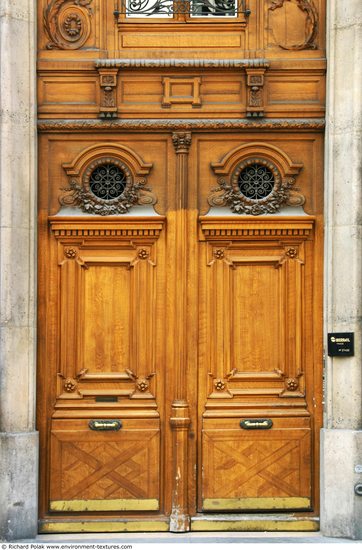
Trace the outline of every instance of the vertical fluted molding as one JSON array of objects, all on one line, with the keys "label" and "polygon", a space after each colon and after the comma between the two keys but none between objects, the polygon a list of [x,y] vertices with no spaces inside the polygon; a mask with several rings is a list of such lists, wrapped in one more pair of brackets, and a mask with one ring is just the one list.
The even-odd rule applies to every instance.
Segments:
[{"label": "vertical fluted molding", "polygon": [[187,358],[185,354],[186,345],[187,315],[188,229],[187,205],[188,187],[188,156],[191,143],[191,132],[176,132],[171,135],[176,154],[176,192],[175,201],[176,205],[175,220],[175,257],[177,277],[175,283],[175,315],[176,321],[174,339],[174,356],[173,369],[175,384],[174,396],[170,421],[173,437],[173,459],[172,508],[170,520],[170,530],[174,532],[184,532],[190,530],[190,517],[188,511],[188,496],[187,492],[188,482],[188,434],[190,423],[190,417],[187,399],[187,387],[186,380]]}]

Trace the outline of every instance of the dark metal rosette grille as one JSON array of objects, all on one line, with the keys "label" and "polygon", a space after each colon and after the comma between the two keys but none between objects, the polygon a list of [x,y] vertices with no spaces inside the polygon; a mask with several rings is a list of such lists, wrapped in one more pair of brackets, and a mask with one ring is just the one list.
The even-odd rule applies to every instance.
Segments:
[{"label": "dark metal rosette grille", "polygon": [[92,172],[89,179],[89,187],[92,193],[98,198],[104,200],[111,200],[119,198],[122,194],[126,186],[127,181],[127,177],[124,171],[114,164],[108,163],[97,166]]},{"label": "dark metal rosette grille", "polygon": [[254,163],[245,167],[240,173],[238,179],[238,186],[242,195],[249,199],[258,200],[264,199],[272,193],[275,183],[274,173],[267,167],[260,164]]}]

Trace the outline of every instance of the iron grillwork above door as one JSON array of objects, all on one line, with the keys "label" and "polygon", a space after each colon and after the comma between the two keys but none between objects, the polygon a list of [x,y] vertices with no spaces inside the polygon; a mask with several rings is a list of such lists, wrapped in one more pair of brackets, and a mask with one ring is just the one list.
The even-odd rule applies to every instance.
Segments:
[{"label": "iron grillwork above door", "polygon": [[114,15],[118,16],[122,14],[128,17],[153,17],[172,18],[174,14],[185,14],[194,17],[237,17],[240,13],[247,17],[251,14],[251,10],[246,7],[246,0],[118,0],[118,9],[114,11]]}]

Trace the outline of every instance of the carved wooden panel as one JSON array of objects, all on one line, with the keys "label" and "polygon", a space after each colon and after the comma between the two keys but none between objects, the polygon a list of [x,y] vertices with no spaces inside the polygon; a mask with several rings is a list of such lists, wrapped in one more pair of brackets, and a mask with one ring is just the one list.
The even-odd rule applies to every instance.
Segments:
[{"label": "carved wooden panel", "polygon": [[50,510],[60,512],[92,511],[155,510],[159,509],[159,480],[160,472],[159,449],[159,429],[158,420],[123,421],[120,431],[92,431],[87,420],[75,420],[54,421],[51,435],[51,465]]},{"label": "carved wooden panel", "polygon": [[[98,49],[103,46],[105,39],[105,20],[107,12],[105,3],[100,0],[43,0],[38,3],[38,12],[39,30],[38,37],[40,49],[46,52],[56,58],[59,57],[58,52],[65,51],[70,52],[70,57],[74,53],[80,52],[91,49]],[[43,52],[39,52],[41,57]],[[85,54],[80,53],[80,56]]]},{"label": "carved wooden panel", "polygon": [[136,221],[127,220],[110,223],[83,221],[69,218],[65,221],[55,217],[51,221],[57,244],[59,279],[59,317],[60,321],[59,344],[58,399],[84,399],[103,395],[107,396],[149,399],[154,399],[153,378],[156,370],[155,359],[155,303],[157,259],[155,245],[163,225],[162,220],[153,219]]},{"label": "carved wooden panel", "polygon": [[162,101],[162,105],[165,107],[170,107],[175,104],[189,104],[195,107],[201,106],[200,90],[201,78],[199,77],[186,78],[164,77],[163,82],[164,93]]},{"label": "carved wooden panel", "polygon": [[216,48],[221,48],[231,56],[236,52],[244,48],[245,40],[244,33],[236,26],[231,29],[226,26],[222,30],[219,25],[217,33],[203,29],[200,34],[200,28],[195,28],[190,31],[184,27],[181,32],[177,29],[165,29],[161,33],[159,30],[155,32],[155,28],[150,28],[146,26],[137,29],[138,33],[129,25],[119,33],[119,49],[124,51],[127,56],[129,52],[135,49],[147,49],[152,51],[156,51],[162,49],[169,49],[180,52],[177,57],[185,51],[189,53],[195,51],[209,51]]},{"label": "carved wooden panel", "polygon": [[269,44],[289,51],[312,50],[318,49],[319,29],[319,13],[313,0],[271,0],[268,7],[268,14]]},{"label": "carved wooden panel", "polygon": [[294,226],[291,220],[265,221],[261,223],[231,219],[204,217],[201,221],[201,239],[206,240],[203,256],[200,321],[201,341],[205,343],[201,355],[204,365],[204,381],[208,375],[208,407],[218,407],[212,400],[227,399],[242,400],[258,396],[270,399],[291,397],[303,398],[305,389],[303,343],[305,320],[304,304],[306,291],[305,272],[305,241],[312,236],[313,220],[294,219]]},{"label": "carved wooden panel", "polygon": [[325,96],[324,77],[323,70],[317,70],[312,73],[301,73],[296,74],[284,72],[276,72],[267,76],[267,94],[265,111],[270,116],[294,116],[298,117],[302,114],[304,116],[321,116],[324,112]]},{"label": "carved wooden panel", "polygon": [[[78,71],[76,75],[70,74],[60,74],[53,71],[40,76],[38,82],[38,111],[40,116],[52,117],[65,112],[74,117],[96,117],[99,109],[100,99],[100,92],[96,77],[82,71]],[[77,88],[77,95],[75,98],[74,91]]]},{"label": "carved wooden panel", "polygon": [[[242,63],[230,62],[213,67],[206,62],[201,72],[196,69],[198,65],[190,60],[190,66],[180,67],[175,75],[165,68],[163,72],[147,63],[140,67],[136,63],[132,66],[132,60],[116,61],[109,66],[98,67],[101,78],[95,72],[93,63],[88,71],[82,70],[73,75],[68,71],[46,71],[40,73],[39,84],[39,112],[42,117],[58,117],[62,114],[76,119],[80,114],[85,118],[126,118],[130,117],[161,118],[165,116],[165,108],[172,106],[167,115],[175,118],[186,111],[191,118],[211,117],[215,119],[215,109],[222,117],[258,117],[262,116],[277,117],[289,116],[298,117],[321,117],[324,113],[324,69],[322,65],[296,73],[283,70],[259,68],[265,62],[257,60],[244,61],[245,71]],[[77,88],[77,97],[73,96],[75,87]]]},{"label": "carved wooden panel", "polygon": [[[272,418],[272,427],[268,429],[243,430],[240,426],[240,420],[205,420],[203,432],[203,462],[202,509],[207,510],[260,510],[309,509],[311,501],[311,473],[310,450],[311,433],[308,418]],[[251,417],[248,423],[253,423]]]},{"label": "carved wooden panel", "polygon": [[225,54],[232,58],[242,58],[245,50],[262,55],[266,50],[270,56],[289,58],[302,51],[310,58],[318,58],[317,50],[324,50],[324,32],[325,0],[269,0],[262,2],[251,0],[247,2],[250,13],[246,17],[242,12],[236,17],[198,17],[194,15],[179,13],[169,17],[127,17],[121,10],[121,0],[118,7],[118,12],[114,13],[116,4],[97,0],[41,0],[38,12],[40,57],[57,59],[59,51],[69,51],[77,57],[90,58],[89,49],[101,49],[121,53],[121,57],[126,57],[136,51],[140,59],[149,57],[150,50],[154,52],[168,51],[179,57],[186,53],[192,57],[206,51],[213,58],[223,58]]}]

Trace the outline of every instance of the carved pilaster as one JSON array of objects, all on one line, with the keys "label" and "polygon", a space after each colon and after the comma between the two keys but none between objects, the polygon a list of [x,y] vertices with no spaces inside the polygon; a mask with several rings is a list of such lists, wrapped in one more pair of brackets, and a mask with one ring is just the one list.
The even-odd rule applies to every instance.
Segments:
[{"label": "carved pilaster", "polygon": [[175,260],[177,277],[175,294],[178,298],[175,304],[177,311],[178,326],[175,329],[175,344],[174,357],[176,390],[175,399],[180,400],[185,399],[185,380],[186,364],[184,351],[186,338],[187,300],[187,260],[188,256],[187,251],[188,247],[187,212],[188,166],[188,155],[191,142],[191,132],[173,132],[172,139],[177,156],[176,163],[176,179],[175,246]]},{"label": "carved pilaster", "polygon": [[254,68],[249,69],[247,68],[245,69],[247,77],[246,83],[247,87],[247,117],[260,117],[264,116],[264,80],[265,68],[256,69]]},{"label": "carved pilaster", "polygon": [[118,70],[117,68],[109,69],[103,69],[99,68],[98,70],[100,78],[101,95],[100,106],[99,114],[100,118],[117,118],[118,109],[117,108],[117,99],[116,95],[117,85],[117,76]]},{"label": "carved pilaster", "polygon": [[172,503],[172,510],[170,518],[170,531],[175,532],[184,532],[190,530],[190,517],[188,513],[188,498],[187,494],[188,480],[187,472],[188,456],[188,433],[190,424],[189,409],[187,402],[183,399],[172,403],[172,415],[170,420],[173,437],[173,463],[172,468],[173,480]]},{"label": "carved pilaster", "polygon": [[187,481],[188,463],[188,433],[190,422],[189,409],[187,401],[187,383],[186,379],[187,363],[187,356],[185,352],[187,337],[188,291],[187,284],[188,262],[188,219],[187,215],[188,165],[188,155],[191,142],[191,132],[173,132],[172,139],[177,156],[176,163],[175,226],[175,274],[176,272],[174,293],[175,299],[175,312],[174,319],[178,319],[174,327],[173,359],[174,397],[170,422],[173,435],[173,472],[172,495],[172,510],[170,520],[170,530],[174,532],[184,532],[190,530],[190,518],[188,512]]}]

